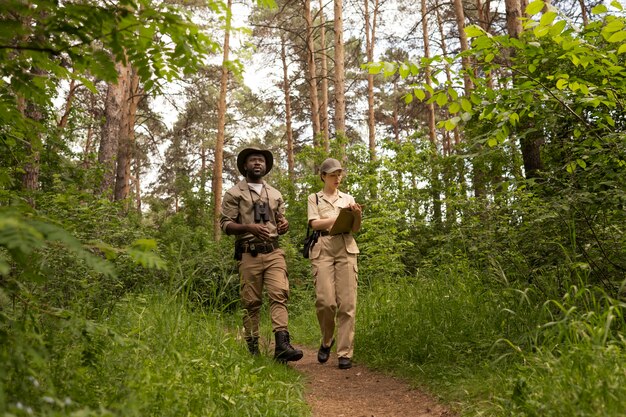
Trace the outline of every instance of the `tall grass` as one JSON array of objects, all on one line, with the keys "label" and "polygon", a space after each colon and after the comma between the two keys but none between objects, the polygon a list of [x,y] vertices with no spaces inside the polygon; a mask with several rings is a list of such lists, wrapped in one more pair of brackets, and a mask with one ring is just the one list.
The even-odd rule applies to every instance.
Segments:
[{"label": "tall grass", "polygon": [[569,290],[563,298],[547,301],[532,287],[517,289],[504,280],[497,282],[457,261],[444,269],[422,270],[417,276],[394,280],[372,281],[371,287],[360,294],[357,317],[355,360],[376,368],[392,371],[439,395],[462,415],[521,416],[626,416],[626,356],[624,303],[612,299],[601,291],[584,285],[584,280]]},{"label": "tall grass", "polygon": [[236,334],[227,332],[228,325],[216,315],[200,310],[192,310],[187,302],[158,293],[142,296],[127,296],[114,309],[112,313],[101,321],[58,321],[41,340],[47,340],[46,356],[33,355],[29,365],[28,375],[19,386],[4,385],[4,399],[2,412],[15,415],[158,416],[305,416],[310,413],[303,398],[303,384],[299,375],[288,367],[277,364],[267,357],[252,358]]}]

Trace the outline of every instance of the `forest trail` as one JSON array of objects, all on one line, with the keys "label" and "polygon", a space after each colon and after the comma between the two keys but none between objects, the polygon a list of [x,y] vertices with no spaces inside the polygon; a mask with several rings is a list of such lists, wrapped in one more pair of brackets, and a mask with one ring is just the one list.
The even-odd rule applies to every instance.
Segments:
[{"label": "forest trail", "polygon": [[306,399],[312,410],[313,417],[454,417],[453,413],[430,396],[412,387],[402,380],[377,372],[369,370],[363,365],[356,362],[352,368],[347,370],[340,370],[337,366],[337,355],[332,351],[329,361],[323,365],[317,362],[317,351],[307,347],[297,346],[304,351],[304,357],[299,361],[290,364],[294,369],[304,374],[307,382],[306,389]]}]

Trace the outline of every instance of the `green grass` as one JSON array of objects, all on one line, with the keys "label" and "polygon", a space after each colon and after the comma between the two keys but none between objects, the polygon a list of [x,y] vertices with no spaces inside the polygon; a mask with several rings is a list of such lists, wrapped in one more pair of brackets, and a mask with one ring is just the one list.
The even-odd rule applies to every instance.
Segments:
[{"label": "green grass", "polygon": [[[519,289],[504,280],[496,282],[459,264],[448,269],[424,271],[418,276],[395,280],[369,280],[370,286],[359,293],[354,360],[387,373],[391,372],[430,392],[463,416],[546,416],[616,417],[626,415],[626,353],[624,303],[609,298],[602,291],[581,285],[574,286],[561,298],[544,302],[542,294],[532,287]],[[292,297],[297,304],[292,310],[292,332],[298,341],[315,347],[320,341],[310,288]]]},{"label": "green grass", "polygon": [[287,367],[273,362],[271,357],[250,358],[244,343],[233,333],[227,331],[230,325],[216,314],[191,309],[186,302],[160,294],[140,296],[129,296],[117,305],[111,315],[98,322],[70,320],[49,327],[51,333],[47,335],[46,357],[35,355],[42,359],[31,363],[25,373],[31,374],[18,391],[8,383],[3,386],[6,400],[2,412],[17,415],[30,415],[29,410],[37,415],[174,416],[308,416],[310,412],[303,398],[303,382],[299,374]]}]

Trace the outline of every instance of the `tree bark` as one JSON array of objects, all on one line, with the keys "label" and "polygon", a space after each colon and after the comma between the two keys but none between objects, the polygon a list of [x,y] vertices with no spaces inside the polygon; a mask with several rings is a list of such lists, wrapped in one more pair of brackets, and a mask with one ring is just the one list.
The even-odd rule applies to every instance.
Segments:
[{"label": "tree bark", "polygon": [[311,113],[313,133],[313,143],[315,147],[319,147],[319,136],[321,128],[319,110],[319,101],[317,87],[317,72],[315,58],[315,47],[313,37],[313,32],[311,10],[310,0],[304,0],[304,16],[306,24],[306,36],[308,72],[308,79],[311,108]]},{"label": "tree bark", "polygon": [[127,199],[130,194],[130,187],[131,165],[133,157],[135,145],[135,136],[134,132],[137,108],[141,95],[139,88],[139,77],[136,70],[128,64],[127,69],[129,78],[127,98],[124,103],[120,125],[120,133],[118,145],[116,177],[114,197],[114,201],[125,201],[125,210],[128,210],[129,206]]},{"label": "tree bark", "polygon": [[220,92],[218,104],[218,121],[215,154],[215,159],[213,168],[212,191],[214,196],[213,219],[213,235],[215,241],[219,241],[221,237],[220,220],[222,193],[223,153],[225,134],[226,99],[229,74],[227,64],[229,57],[229,43],[232,13],[232,0],[227,0],[227,13],[224,37],[222,71],[220,83]]},{"label": "tree bark", "polygon": [[[431,197],[433,201],[433,220],[436,225],[440,225],[442,219],[441,202],[439,174],[437,159],[438,154],[437,147],[437,139],[435,123],[435,113],[434,102],[427,101],[428,117],[428,126],[429,140],[431,144]],[[421,0],[421,10],[424,50],[424,57],[426,60],[430,59],[430,49],[428,25],[427,7],[426,0]],[[425,73],[426,85],[432,90],[431,69],[429,64],[424,67]]]},{"label": "tree bark", "polygon": [[[374,74],[368,73],[367,77],[368,83],[368,136],[370,159],[372,162],[376,160],[376,147],[375,130],[376,126],[375,121],[374,96]],[[368,62],[372,63],[374,58],[373,56],[375,41],[376,29],[376,25],[379,1],[375,0],[374,8],[372,18],[370,23],[369,2],[371,0],[365,0],[365,23],[366,45],[366,54]]]},{"label": "tree bark", "polygon": [[288,71],[286,53],[286,41],[284,35],[281,35],[281,58],[283,69],[283,90],[285,101],[286,136],[287,142],[287,152],[288,174],[289,178],[293,183],[295,180],[295,173],[294,150],[293,142],[292,119],[291,109],[290,86],[288,75]]},{"label": "tree bark", "polygon": [[341,136],[345,135],[345,74],[344,63],[345,57],[343,37],[343,19],[342,14],[343,4],[342,0],[334,0],[334,33],[335,31],[334,45],[335,71],[334,69],[335,114],[334,123],[336,136]]},{"label": "tree bark", "polygon": [[320,0],[319,4],[320,22],[321,64],[321,104],[320,117],[322,140],[322,147],[326,153],[328,152],[330,147],[329,140],[330,128],[329,124],[328,107],[329,100],[328,97],[328,70],[327,57],[325,19],[323,11],[324,7],[324,0]]},{"label": "tree bark", "polygon": [[126,100],[128,99],[128,87],[129,79],[128,68],[120,62],[115,64],[118,76],[117,82],[108,85],[103,118],[104,119],[98,156],[98,161],[103,169],[103,176],[98,194],[106,195],[111,199],[116,173],[116,157],[118,150],[120,135],[122,134],[121,127]]}]

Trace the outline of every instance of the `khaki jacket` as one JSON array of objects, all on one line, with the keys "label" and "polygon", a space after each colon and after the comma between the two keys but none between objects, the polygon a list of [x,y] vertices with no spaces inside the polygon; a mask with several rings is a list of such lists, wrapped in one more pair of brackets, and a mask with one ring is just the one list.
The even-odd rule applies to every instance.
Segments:
[{"label": "khaki jacket", "polygon": [[[355,199],[351,195],[338,191],[339,198],[333,203],[327,200],[323,191],[308,195],[308,220],[309,224],[313,220],[329,218],[338,215],[341,209],[352,203],[355,203]],[[330,236],[323,236],[319,239],[332,238],[343,238],[347,253],[356,254],[360,252],[356,242],[352,233],[346,233],[341,235],[332,237]],[[313,259],[319,257],[322,245],[318,244],[314,245],[311,251],[310,258]],[[316,201],[316,194],[317,196],[317,204]]]},{"label": "khaki jacket", "polygon": [[[271,238],[274,239],[278,237],[277,228],[277,219],[278,213],[284,216],[285,212],[285,204],[282,195],[279,191],[263,181],[264,186],[259,196],[256,191],[250,188],[245,178],[225,193],[223,199],[221,208],[220,227],[226,233],[226,227],[231,223],[248,224],[255,223],[254,218],[254,203],[259,200],[264,201],[268,206],[269,221],[264,224],[270,229]],[[254,235],[248,233],[236,236],[238,240],[260,241]]]}]

